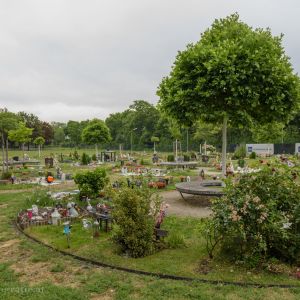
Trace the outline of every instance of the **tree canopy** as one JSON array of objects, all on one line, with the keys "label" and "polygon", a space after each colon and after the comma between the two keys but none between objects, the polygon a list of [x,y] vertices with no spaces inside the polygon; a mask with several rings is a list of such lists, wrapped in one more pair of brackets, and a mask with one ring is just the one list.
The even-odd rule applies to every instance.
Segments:
[{"label": "tree canopy", "polygon": [[82,139],[85,143],[93,145],[110,142],[111,138],[111,137],[109,129],[103,121],[98,119],[94,119],[83,129],[82,134]]},{"label": "tree canopy", "polygon": [[160,97],[160,108],[183,124],[190,124],[201,118],[208,121],[220,123],[226,115],[229,121],[237,126],[246,124],[254,120],[261,123],[268,123],[275,120],[284,122],[292,117],[293,113],[298,110],[299,96],[299,77],[293,73],[291,64],[282,47],[282,35],[273,37],[269,29],[253,29],[241,21],[236,13],[224,19],[216,20],[211,27],[202,34],[200,39],[197,43],[188,45],[186,50],[179,52],[172,68],[170,75],[162,80],[157,93]]},{"label": "tree canopy", "polygon": [[293,69],[289,60],[284,51],[282,44],[282,35],[273,37],[269,29],[253,29],[239,20],[238,14],[233,14],[224,19],[216,20],[209,29],[204,32],[197,43],[188,45],[186,50],[178,53],[170,74],[162,80],[157,92],[160,97],[159,105],[162,110],[181,124],[190,125],[200,119],[215,123],[223,123],[222,138],[222,174],[226,175],[226,164],[227,126],[228,122],[235,126],[250,125],[254,122],[265,124],[275,121],[284,122],[291,120],[293,116],[299,109],[299,77],[293,73]]}]

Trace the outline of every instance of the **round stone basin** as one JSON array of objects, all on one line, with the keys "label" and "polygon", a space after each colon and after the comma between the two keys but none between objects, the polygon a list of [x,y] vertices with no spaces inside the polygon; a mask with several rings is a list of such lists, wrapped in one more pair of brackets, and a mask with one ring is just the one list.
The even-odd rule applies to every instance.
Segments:
[{"label": "round stone basin", "polygon": [[180,193],[196,195],[210,196],[221,197],[224,195],[223,189],[225,186],[224,182],[219,180],[205,180],[203,181],[184,182],[174,185],[176,186],[176,190],[180,192]]}]

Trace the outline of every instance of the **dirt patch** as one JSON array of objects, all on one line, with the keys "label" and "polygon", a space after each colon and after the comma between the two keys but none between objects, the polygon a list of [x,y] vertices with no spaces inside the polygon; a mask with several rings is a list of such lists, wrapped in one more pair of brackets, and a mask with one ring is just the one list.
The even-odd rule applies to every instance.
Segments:
[{"label": "dirt patch", "polygon": [[[55,262],[39,262],[35,263],[31,262],[28,258],[25,258],[10,266],[18,275],[21,282],[27,282],[31,285],[34,285],[48,281],[49,281],[57,285],[61,285],[76,288],[80,285],[76,277],[76,274],[82,274],[86,272],[83,267],[76,267],[69,265],[61,272],[51,272],[52,267],[58,263]],[[68,264],[67,260],[64,264]],[[60,263],[64,262],[59,262]]]},{"label": "dirt patch", "polygon": [[0,262],[6,262],[12,259],[15,259],[20,254],[19,249],[19,244],[20,240],[18,239],[13,239],[11,240],[0,242],[0,251],[1,255],[0,258]]},{"label": "dirt patch", "polygon": [[171,215],[181,216],[200,217],[200,218],[207,217],[211,214],[210,203],[209,198],[205,197],[197,197],[191,196],[185,197],[185,200],[183,199],[178,191],[168,191],[160,193],[165,203],[169,204],[168,212],[167,213]]},{"label": "dirt patch", "polygon": [[208,259],[202,259],[199,263],[197,267],[196,272],[202,274],[206,275],[212,271],[212,267],[210,265],[211,261]]},{"label": "dirt patch", "polygon": [[17,243],[19,243],[19,240],[17,239],[12,239],[14,240],[10,240],[3,242],[0,243],[0,249],[2,252],[3,248],[7,248],[12,246],[16,244]]},{"label": "dirt patch", "polygon": [[90,299],[93,300],[107,300],[114,299],[114,290],[108,290],[108,291],[102,294],[92,295],[91,295]]}]

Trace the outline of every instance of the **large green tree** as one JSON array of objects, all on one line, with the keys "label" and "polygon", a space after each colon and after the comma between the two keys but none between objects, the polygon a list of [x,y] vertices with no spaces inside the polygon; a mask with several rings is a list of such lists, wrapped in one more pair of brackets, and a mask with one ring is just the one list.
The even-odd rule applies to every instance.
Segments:
[{"label": "large green tree", "polygon": [[228,122],[235,126],[248,125],[254,120],[262,124],[277,121],[286,122],[298,108],[299,98],[299,78],[294,73],[289,59],[285,54],[282,44],[282,35],[273,37],[270,30],[253,29],[241,21],[236,13],[224,19],[216,20],[209,29],[204,32],[197,43],[188,45],[186,50],[179,52],[169,76],[164,78],[159,86],[158,93],[160,97],[160,108],[183,124],[189,125],[198,119],[223,124],[222,155],[222,165],[223,175],[226,171],[226,131]]},{"label": "large green tree", "polygon": [[8,133],[8,139],[11,141],[17,142],[21,145],[22,145],[23,157],[24,159],[24,147],[25,143],[27,143],[31,141],[32,131],[33,133],[33,128],[27,128],[23,122],[20,122],[17,128],[15,129],[10,130]]},{"label": "large green tree", "polygon": [[109,129],[103,121],[98,119],[94,119],[83,129],[82,134],[82,140],[86,143],[91,145],[95,145],[96,151],[96,156],[98,159],[98,145],[102,143],[106,143],[110,141],[111,137]]},{"label": "large green tree", "polygon": [[[37,116],[31,113],[21,112],[19,112],[18,115],[21,121],[23,121],[26,127],[28,128],[32,128],[32,140],[42,135],[42,123]],[[29,141],[28,143],[28,151],[29,149]]]}]

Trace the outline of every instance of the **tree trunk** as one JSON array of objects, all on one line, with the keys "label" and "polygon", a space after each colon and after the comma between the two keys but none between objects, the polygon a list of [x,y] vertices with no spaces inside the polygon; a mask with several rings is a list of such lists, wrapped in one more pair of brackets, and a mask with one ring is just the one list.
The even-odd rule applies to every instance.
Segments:
[{"label": "tree trunk", "polygon": [[178,149],[177,140],[176,138],[175,147],[175,160],[177,163],[178,158],[177,160],[178,156]]},{"label": "tree trunk", "polygon": [[38,145],[39,157],[40,159],[41,153],[41,145]]},{"label": "tree trunk", "polygon": [[2,132],[1,140],[2,144],[2,173],[4,173],[5,169],[5,146],[4,133]]},{"label": "tree trunk", "polygon": [[22,143],[22,147],[23,157],[23,161],[25,158],[25,145],[26,144]]},{"label": "tree trunk", "polygon": [[227,116],[224,116],[223,121],[222,138],[222,174],[224,178],[226,175],[226,157],[227,139],[227,120],[228,120]]},{"label": "tree trunk", "polygon": [[187,130],[187,147],[185,148],[187,148],[186,152],[188,153],[189,151],[189,147],[188,134],[188,128]]},{"label": "tree trunk", "polygon": [[155,141],[154,143],[154,154],[155,152]]},{"label": "tree trunk", "polygon": [[8,137],[6,140],[6,172],[8,172]]}]

